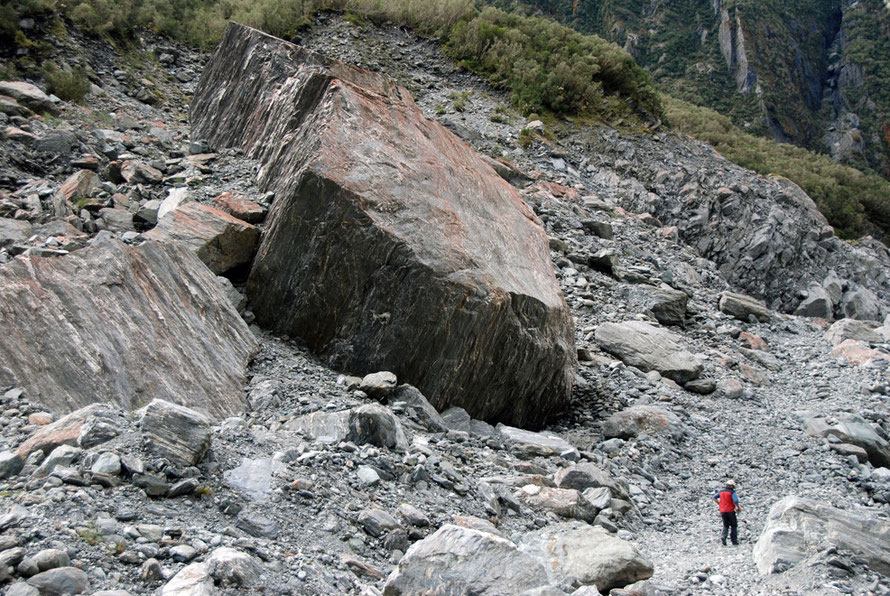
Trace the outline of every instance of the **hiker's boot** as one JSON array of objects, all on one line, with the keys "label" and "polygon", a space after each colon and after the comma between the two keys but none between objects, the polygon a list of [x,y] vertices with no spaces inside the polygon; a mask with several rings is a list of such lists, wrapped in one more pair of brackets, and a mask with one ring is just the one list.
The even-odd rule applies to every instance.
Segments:
[{"label": "hiker's boot", "polygon": [[723,546],[726,546],[726,538],[724,537],[720,539]]}]

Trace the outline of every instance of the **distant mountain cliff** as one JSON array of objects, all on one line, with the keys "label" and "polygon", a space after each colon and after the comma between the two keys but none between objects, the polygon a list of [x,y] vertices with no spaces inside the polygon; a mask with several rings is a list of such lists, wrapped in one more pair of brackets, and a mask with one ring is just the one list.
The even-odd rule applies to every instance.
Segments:
[{"label": "distant mountain cliff", "polygon": [[[577,29],[595,33],[622,45],[652,74],[662,90],[729,115],[747,130],[831,154],[834,159],[860,167],[870,167],[890,178],[890,0],[788,0],[676,0],[669,2],[634,0],[528,0],[531,7]],[[519,8],[514,0],[494,1],[503,8]]]}]

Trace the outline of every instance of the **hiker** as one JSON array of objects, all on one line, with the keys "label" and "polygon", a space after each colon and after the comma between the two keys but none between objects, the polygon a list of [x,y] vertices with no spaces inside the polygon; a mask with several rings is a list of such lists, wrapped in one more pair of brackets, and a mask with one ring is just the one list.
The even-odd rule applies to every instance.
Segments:
[{"label": "hiker", "polygon": [[729,531],[732,544],[738,546],[737,519],[737,512],[741,511],[739,500],[734,490],[735,486],[734,481],[730,480],[726,482],[724,489],[713,495],[714,501],[718,504],[723,523],[723,527],[721,539],[721,544],[726,545],[727,534]]}]

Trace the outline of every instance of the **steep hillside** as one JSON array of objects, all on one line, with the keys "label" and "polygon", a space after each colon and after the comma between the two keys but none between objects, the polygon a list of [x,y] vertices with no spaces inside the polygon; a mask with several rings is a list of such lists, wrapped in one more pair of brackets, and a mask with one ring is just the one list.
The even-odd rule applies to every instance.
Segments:
[{"label": "steep hillside", "polygon": [[[792,2],[740,0],[682,0],[665,4],[635,0],[576,1],[568,0],[540,0],[532,3],[534,8],[580,30],[595,33],[623,46],[650,72],[665,92],[731,116],[736,123],[751,132],[832,154],[835,159],[889,175],[890,141],[887,134],[890,118],[890,74],[886,55],[890,55],[889,10],[882,0],[847,2],[819,0],[796,0]],[[521,2],[497,1],[504,8],[522,9]]]},{"label": "steep hillside", "polygon": [[[297,46],[236,25],[213,57],[146,31],[128,52],[76,30],[39,36],[44,59],[94,73],[78,103],[48,96],[28,81],[0,82],[0,500],[0,588],[9,596],[81,593],[93,596],[293,594],[303,595],[518,594],[543,596],[890,594],[890,251],[877,241],[846,242],[835,236],[806,194],[791,182],[738,168],[707,145],[668,131],[644,135],[566,119],[528,120],[489,79],[460,68],[436,42],[394,24],[374,26],[353,15],[318,13]],[[551,284],[573,337],[571,396],[540,433],[499,424],[510,412],[484,412],[494,394],[517,398],[545,374],[539,357],[511,369],[509,356],[542,336],[542,303],[519,286]],[[476,387],[427,394],[407,384],[425,371],[376,371],[360,379],[351,358],[375,358],[384,346],[399,348],[406,361],[430,362],[411,347],[443,350],[437,376],[464,374],[469,358],[485,370]],[[734,478],[742,504],[738,545],[720,545],[720,517],[711,496]],[[356,311],[366,326],[341,342],[314,346],[308,331],[324,325],[340,336]],[[502,305],[498,321],[519,320],[518,334],[504,336],[479,306]],[[50,380],[99,403],[62,402]],[[456,287],[465,289],[448,308],[428,309]],[[266,276],[271,256],[294,273]],[[441,322],[449,333],[439,338],[429,330]],[[227,378],[227,394],[209,380]],[[518,242],[521,258],[503,257]]]}]

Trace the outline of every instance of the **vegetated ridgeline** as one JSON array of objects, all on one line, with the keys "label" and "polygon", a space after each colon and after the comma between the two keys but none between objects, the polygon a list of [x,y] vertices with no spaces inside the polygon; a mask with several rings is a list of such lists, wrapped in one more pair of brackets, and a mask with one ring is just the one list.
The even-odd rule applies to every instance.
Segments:
[{"label": "vegetated ridgeline", "polygon": [[491,0],[490,5],[530,12],[536,9],[580,31],[594,33],[621,45],[651,74],[661,90],[686,101],[715,109],[749,132],[830,154],[833,159],[890,177],[890,115],[890,66],[885,58],[890,52],[890,11],[883,0],[848,2],[749,0],[684,1],[650,5],[632,0],[607,0],[600,2]]},{"label": "vegetated ridgeline", "polygon": [[[97,75],[81,106],[53,100],[28,83],[1,83],[4,139],[0,144],[0,258],[3,275],[52,300],[42,308],[0,306],[6,350],[57,375],[74,355],[83,363],[79,395],[92,394],[91,375],[110,388],[120,361],[140,363],[121,381],[119,397],[66,415],[35,382],[3,381],[0,420],[0,559],[10,593],[190,593],[411,594],[432,590],[466,593],[643,594],[888,594],[890,470],[887,436],[890,255],[882,244],[838,240],[801,190],[785,180],[757,176],[721,158],[708,146],[665,132],[645,136],[563,122],[533,123],[506,106],[510,97],[478,77],[455,68],[437,45],[396,26],[364,27],[327,13],[302,34],[302,48],[243,32],[244,54],[271,66],[288,55],[301,61],[289,92],[305,100],[272,108],[295,117],[257,124],[290,130],[289,141],[249,155],[189,136],[184,95],[195,93],[208,57],[146,33],[149,55],[119,55],[110,45],[75,33],[54,39],[53,61],[90,67]],[[437,412],[421,392],[385,370],[358,379],[330,369],[296,340],[262,330],[242,291],[258,232],[316,220],[312,242],[340,252],[339,234],[385,238],[399,214],[425,221],[388,198],[398,189],[429,184],[412,144],[391,142],[402,134],[433,139],[446,150],[433,164],[458,162],[510,196],[493,172],[519,185],[514,208],[546,232],[552,270],[571,312],[579,361],[570,406],[541,434],[477,420],[460,407]],[[344,303],[400,307],[367,309],[369,328],[381,330],[408,313],[392,295],[374,297],[375,283],[353,290],[351,263],[373,255],[365,238],[360,254],[306,265],[343,273]],[[411,118],[412,132],[379,125],[332,150],[336,123],[401,121],[412,103],[405,90],[382,75],[336,64],[336,58],[382,71],[416,93],[417,106],[478,149],[517,163],[475,157],[437,123]],[[404,243],[373,267],[385,279],[404,271],[403,286],[384,285],[390,294],[424,291],[421,245]],[[712,491],[734,477],[742,500],[741,547],[721,548]],[[229,399],[219,411],[198,412],[202,401],[176,404],[155,397],[190,399],[209,378],[230,382],[246,374],[246,409]],[[237,69],[212,68],[201,82],[203,118],[213,120],[213,88],[265,89],[262,81],[241,81]],[[534,337],[538,304],[512,292],[502,316],[520,318]],[[324,167],[361,150],[389,176]],[[190,344],[205,353],[166,386],[156,383]],[[498,244],[501,234],[460,236],[468,223],[448,212],[449,238]],[[495,370],[514,347],[511,341],[484,351]],[[319,193],[284,192],[292,180],[321,180]],[[305,160],[315,142],[323,152],[298,169],[281,168],[293,155]],[[530,368],[485,383],[521,383]],[[301,293],[310,297],[321,289],[299,284],[282,293]],[[437,209],[436,192],[416,196]],[[486,192],[453,198],[484,202]],[[729,291],[741,288],[769,303]],[[0,374],[17,376],[3,359]],[[467,307],[485,297],[469,292]]]}]

